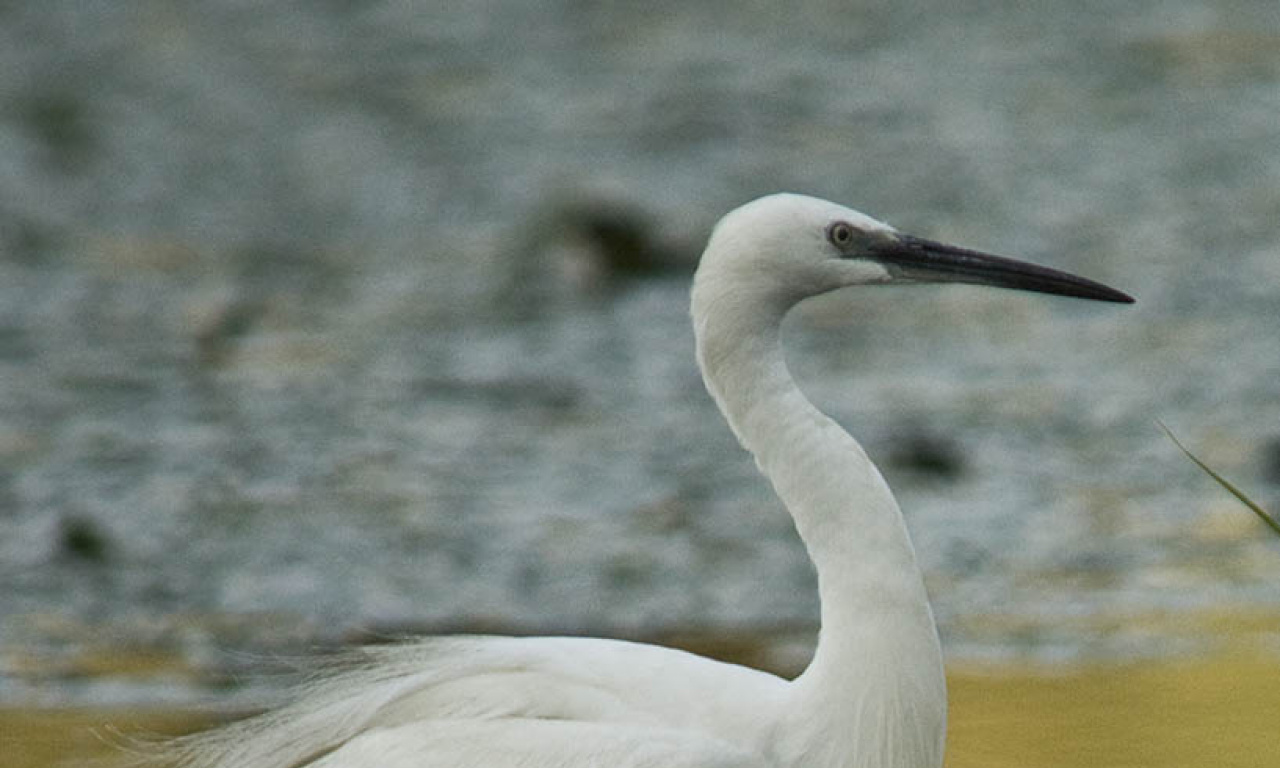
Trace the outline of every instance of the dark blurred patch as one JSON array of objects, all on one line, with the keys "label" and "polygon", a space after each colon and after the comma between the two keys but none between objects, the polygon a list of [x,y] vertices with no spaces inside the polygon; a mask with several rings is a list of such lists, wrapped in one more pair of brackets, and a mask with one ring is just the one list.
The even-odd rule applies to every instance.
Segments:
[{"label": "dark blurred patch", "polygon": [[520,313],[538,307],[552,296],[609,295],[642,279],[691,275],[697,263],[696,249],[675,243],[657,220],[635,203],[584,194],[557,196],[527,218],[512,241],[520,244],[509,253],[508,275],[499,293],[504,311]]},{"label": "dark blurred patch", "polygon": [[194,329],[194,337],[198,364],[203,367],[219,367],[225,364],[241,338],[254,329],[265,311],[265,304],[260,301],[236,300],[220,305],[208,313]]},{"label": "dark blurred patch", "polygon": [[0,213],[0,257],[29,265],[40,264],[56,246],[56,237],[48,228],[27,219]]},{"label": "dark blurred patch", "polygon": [[948,482],[960,479],[967,471],[967,464],[964,458],[962,446],[956,441],[944,436],[918,429],[911,429],[903,432],[893,439],[886,458],[887,464],[894,469],[904,470],[920,476]]},{"label": "dark blurred patch", "polygon": [[649,216],[637,207],[617,202],[581,200],[563,205],[552,217],[547,226],[547,237],[578,242],[597,268],[612,277],[636,277],[674,272],[691,271],[692,261],[682,259],[669,247],[660,241],[656,225]]},{"label": "dark blurred patch", "polygon": [[18,116],[28,132],[45,146],[50,164],[64,171],[76,170],[90,158],[96,149],[96,140],[82,100],[71,93],[55,91],[34,93],[18,101]]},{"label": "dark blurred patch", "polygon": [[1262,470],[1264,479],[1271,483],[1280,485],[1280,436],[1269,439],[1261,448]]},{"label": "dark blurred patch", "polygon": [[109,540],[92,519],[76,516],[64,518],[61,522],[58,534],[58,552],[64,558],[77,561],[97,564],[104,563],[108,558],[110,551]]}]

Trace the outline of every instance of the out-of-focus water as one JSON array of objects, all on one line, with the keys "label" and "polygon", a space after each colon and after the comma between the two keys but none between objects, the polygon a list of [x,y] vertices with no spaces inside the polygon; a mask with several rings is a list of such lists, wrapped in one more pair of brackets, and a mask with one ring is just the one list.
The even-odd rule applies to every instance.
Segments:
[{"label": "out-of-focus water", "polygon": [[[32,694],[22,670],[87,643],[173,648],[198,662],[209,650],[327,640],[362,627],[481,626],[634,633],[669,627],[803,626],[817,619],[812,573],[786,516],[718,417],[694,367],[684,271],[609,280],[584,260],[577,203],[600,200],[648,218],[659,245],[690,266],[716,217],[757,194],[788,188],[844,201],[913,233],[1040,261],[1111,283],[1139,297],[1126,308],[963,287],[853,290],[808,306],[788,331],[794,370],[814,399],[858,436],[883,466],[909,518],[949,652],[955,657],[1085,659],[1185,651],[1159,633],[1085,630],[1080,618],[1280,604],[1280,546],[1179,455],[1154,424],[1161,418],[1214,465],[1271,504],[1280,492],[1280,8],[1265,0],[938,6],[915,3],[698,4],[466,3],[449,4],[218,3],[32,3],[0,7],[0,658],[0,697]],[[923,441],[960,469],[943,477],[895,460]],[[136,695],[63,683],[61,697]],[[992,615],[1024,627],[1018,633],[983,630]]]}]

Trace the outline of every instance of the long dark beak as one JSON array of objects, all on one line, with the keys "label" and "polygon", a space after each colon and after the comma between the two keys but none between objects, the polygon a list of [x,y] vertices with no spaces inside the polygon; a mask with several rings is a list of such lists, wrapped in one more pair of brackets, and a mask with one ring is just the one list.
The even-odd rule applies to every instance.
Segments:
[{"label": "long dark beak", "polygon": [[873,247],[870,256],[887,267],[894,274],[909,280],[929,282],[962,282],[1118,303],[1133,303],[1134,299],[1127,294],[1094,281],[1050,268],[905,235],[897,235]]}]

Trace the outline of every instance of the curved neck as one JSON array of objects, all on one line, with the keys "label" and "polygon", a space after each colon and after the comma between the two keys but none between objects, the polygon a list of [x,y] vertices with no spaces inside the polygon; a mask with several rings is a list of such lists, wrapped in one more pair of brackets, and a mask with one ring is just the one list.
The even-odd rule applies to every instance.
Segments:
[{"label": "curved neck", "polygon": [[[781,312],[772,317],[761,318],[754,327],[716,327],[724,319],[700,314],[697,331],[698,355],[709,388],[743,446],[751,452],[791,514],[817,571],[821,604],[821,632],[813,661],[795,684],[796,711],[803,720],[789,729],[797,743],[778,747],[786,752],[801,754],[811,765],[896,765],[941,766],[946,700],[940,648],[922,577],[900,510],[881,474],[852,437],[812,405],[795,384],[784,362],[779,339]],[[854,743],[842,744],[831,734],[846,734]],[[825,730],[813,720],[815,716],[829,726]]]}]

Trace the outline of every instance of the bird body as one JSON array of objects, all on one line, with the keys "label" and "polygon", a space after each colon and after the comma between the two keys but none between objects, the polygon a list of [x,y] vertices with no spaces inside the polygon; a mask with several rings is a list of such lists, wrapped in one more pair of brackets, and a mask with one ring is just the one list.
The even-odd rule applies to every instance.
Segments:
[{"label": "bird body", "polygon": [[[786,681],[773,675],[663,647],[615,640],[562,637],[521,638],[457,636],[363,649],[301,691],[296,702],[282,710],[237,723],[173,751],[189,755],[190,765],[422,768],[426,766],[615,766],[774,765],[763,756],[769,739],[759,726],[783,706]],[[709,761],[719,752],[724,762]]]},{"label": "bird body", "polygon": [[788,509],[817,571],[821,610],[821,632],[811,664],[794,680],[657,646],[587,638],[443,637],[361,651],[343,668],[303,689],[294,705],[173,744],[168,754],[190,768],[517,768],[938,768],[942,765],[947,703],[941,650],[923,579],[901,512],[882,476],[857,442],[804,397],[787,370],[780,341],[781,320],[798,301],[848,286],[892,282],[950,281],[973,282],[1108,301],[1132,301],[1118,291],[1065,273],[911,237],[860,213],[816,198],[785,194],[761,198],[730,213],[718,224],[702,257],[691,294],[697,357],[709,390],[732,428]]}]

